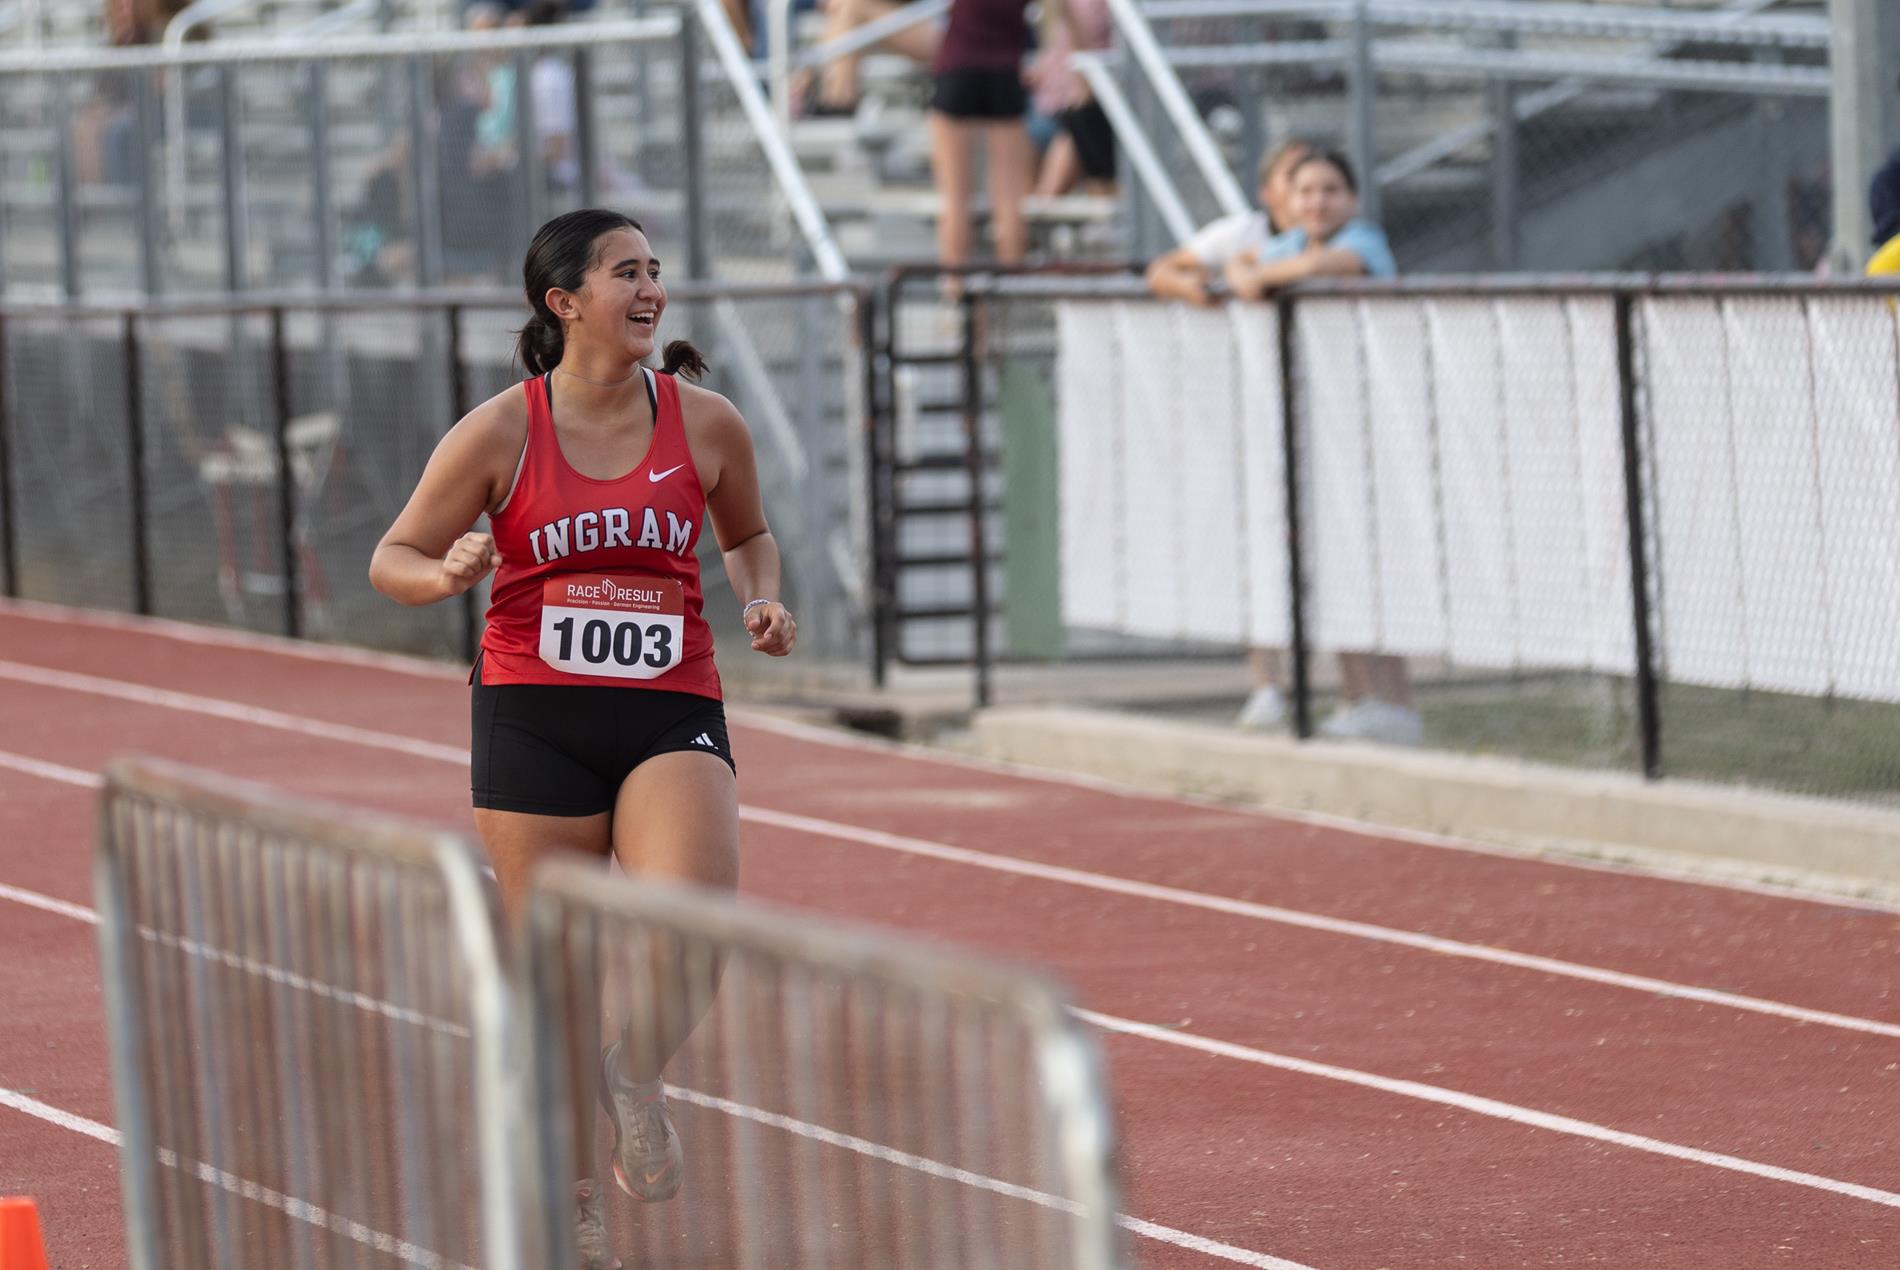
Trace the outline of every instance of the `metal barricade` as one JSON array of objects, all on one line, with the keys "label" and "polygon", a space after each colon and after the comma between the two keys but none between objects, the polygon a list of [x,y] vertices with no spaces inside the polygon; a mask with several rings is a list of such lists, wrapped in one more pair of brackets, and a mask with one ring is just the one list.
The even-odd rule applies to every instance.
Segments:
[{"label": "metal barricade", "polygon": [[[575,1183],[573,1095],[592,1135],[603,1039],[622,1035],[637,1065],[661,1062],[653,1038],[698,1024],[665,1068],[668,1096],[685,1154],[682,1192],[668,1204],[617,1203],[608,1220],[616,1251],[638,1265],[849,1267],[882,1270],[965,1267],[1095,1270],[1118,1265],[1109,1129],[1097,1053],[1053,986],[1034,975],[813,919],[760,909],[711,892],[609,878],[581,862],[558,862],[540,872],[525,910],[523,964],[533,1016],[535,1094],[544,1194],[567,1195]],[[558,1269],[573,1266],[572,1228],[552,1227],[535,1263]],[[605,1143],[587,1142],[585,1168],[605,1178]]]},{"label": "metal barricade", "polygon": [[472,847],[452,834],[307,802],[163,762],[120,761],[109,768],[101,807],[96,883],[131,1261],[134,1270],[228,1270],[249,1265],[318,1270],[336,1265],[519,1268],[522,1186],[510,1140],[520,1090],[510,1087],[504,1046],[507,999],[497,952],[495,904]]}]

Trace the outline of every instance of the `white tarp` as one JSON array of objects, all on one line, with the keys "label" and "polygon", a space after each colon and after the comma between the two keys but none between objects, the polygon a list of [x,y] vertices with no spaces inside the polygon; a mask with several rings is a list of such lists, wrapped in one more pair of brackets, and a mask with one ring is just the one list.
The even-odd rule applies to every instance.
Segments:
[{"label": "white tarp", "polygon": [[[1312,298],[1299,302],[1294,337],[1309,631],[1313,649],[1440,657],[1464,666],[1630,674],[1634,668],[1625,481],[1612,301],[1606,297],[1419,298]],[[1636,305],[1639,400],[1648,448],[1644,479],[1659,669],[1675,681],[1900,701],[1900,394],[1895,313],[1877,297],[1657,298]],[[1279,343],[1275,309],[1259,304],[1205,310],[1138,300],[1060,305],[1058,363],[1065,621],[1135,634],[1284,647],[1290,636]]]}]

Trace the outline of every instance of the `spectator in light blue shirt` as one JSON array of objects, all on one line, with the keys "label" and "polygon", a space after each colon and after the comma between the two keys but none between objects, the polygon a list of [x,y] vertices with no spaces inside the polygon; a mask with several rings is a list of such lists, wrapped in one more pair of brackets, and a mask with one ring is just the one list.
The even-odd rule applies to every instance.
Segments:
[{"label": "spectator in light blue shirt", "polygon": [[1259,299],[1277,288],[1308,278],[1327,276],[1396,276],[1396,263],[1383,231],[1374,222],[1358,217],[1358,183],[1349,161],[1338,152],[1322,148],[1311,152],[1290,171],[1289,226],[1256,247],[1237,251],[1227,259],[1222,273],[1233,294],[1244,299]]}]

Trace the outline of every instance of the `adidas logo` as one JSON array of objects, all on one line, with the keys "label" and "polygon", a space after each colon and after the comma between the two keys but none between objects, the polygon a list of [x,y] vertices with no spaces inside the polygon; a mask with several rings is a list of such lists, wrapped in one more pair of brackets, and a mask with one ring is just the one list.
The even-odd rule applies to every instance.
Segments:
[{"label": "adidas logo", "polygon": [[703,732],[693,739],[693,744],[700,745],[717,750],[719,746],[705,733]]}]

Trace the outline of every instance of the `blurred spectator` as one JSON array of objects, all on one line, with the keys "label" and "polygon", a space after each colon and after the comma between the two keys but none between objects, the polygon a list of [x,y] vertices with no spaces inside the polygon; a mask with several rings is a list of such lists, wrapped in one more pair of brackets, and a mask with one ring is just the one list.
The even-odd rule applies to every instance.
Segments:
[{"label": "blurred spectator", "polygon": [[[1303,279],[1324,276],[1395,276],[1396,264],[1382,229],[1359,215],[1357,180],[1348,159],[1336,152],[1320,147],[1299,161],[1289,170],[1289,227],[1258,247],[1244,247],[1229,258],[1222,272],[1232,292],[1243,299],[1259,299],[1276,289]],[[1383,654],[1341,652],[1338,659],[1345,705],[1320,725],[1319,734],[1336,739],[1368,739],[1397,744],[1418,744],[1422,739],[1422,720],[1414,704],[1404,658]]]},{"label": "blurred spectator", "polygon": [[141,156],[136,145],[137,117],[133,91],[134,77],[146,74],[142,71],[100,71],[93,77],[93,91],[72,114],[74,177],[81,185],[128,184],[135,180]]},{"label": "blurred spectator", "polygon": [[390,287],[413,276],[415,249],[409,231],[414,219],[410,174],[411,152],[407,133],[399,134],[368,170],[360,199],[343,210],[343,247],[350,271],[345,284],[354,287]]},{"label": "blurred spectator", "polygon": [[[1149,267],[1148,282],[1155,294],[1202,303],[1211,302],[1210,280],[1216,271],[1234,296],[1254,301],[1300,279],[1322,276],[1394,276],[1397,267],[1382,229],[1358,215],[1357,181],[1349,161],[1335,151],[1303,142],[1287,142],[1262,162],[1260,196],[1266,211],[1221,219]],[[1414,745],[1422,739],[1422,721],[1413,703],[1404,659],[1382,654],[1341,652],[1338,657],[1345,705],[1321,724],[1320,734],[1339,739],[1369,739]],[[1237,721],[1244,727],[1279,727],[1285,710],[1277,652],[1257,648],[1252,655],[1256,684]]]},{"label": "blurred spectator", "polygon": [[[815,116],[854,114],[860,98],[859,75],[862,55],[853,53],[833,59],[818,75],[816,99],[809,102],[811,75],[803,72],[793,87],[794,100],[803,104],[803,113]],[[836,40],[871,22],[899,12],[909,0],[823,0],[826,22],[821,38],[824,43]],[[873,46],[897,53],[927,66],[933,63],[942,41],[942,31],[936,22],[926,21],[902,29]]]},{"label": "blurred spectator", "polygon": [[1065,9],[1069,19],[1067,25],[1051,23],[1051,11],[1046,8],[1042,48],[1031,70],[1036,110],[1055,119],[1058,129],[1043,156],[1034,192],[1046,196],[1063,195],[1081,184],[1091,194],[1112,195],[1115,191],[1115,147],[1112,127],[1083,77],[1068,64],[1071,52],[1108,49],[1113,28],[1106,0],[1068,0]]},{"label": "blurred spectator", "polygon": [[190,0],[105,0],[103,19],[108,44],[118,47],[158,43],[168,23],[187,6]]},{"label": "blurred spectator", "polygon": [[506,230],[513,203],[512,151],[481,145],[477,123],[491,102],[486,70],[472,62],[455,60],[439,63],[437,78],[437,120],[436,157],[439,188],[443,272],[447,280],[491,280],[504,275],[508,261]]},{"label": "blurred spectator", "polygon": [[1297,161],[1288,171],[1288,227],[1262,243],[1236,239],[1222,269],[1230,290],[1239,298],[1257,300],[1276,288],[1311,277],[1368,275],[1381,278],[1397,275],[1396,263],[1383,231],[1375,224],[1358,216],[1358,186],[1348,159],[1334,150],[1319,148]]},{"label": "blurred spectator", "polygon": [[[1035,153],[1024,119],[1028,103],[1021,67],[1030,41],[1025,0],[953,0],[947,29],[934,62],[935,82],[929,116],[932,170],[941,203],[937,233],[939,262],[950,267],[967,263],[971,255],[972,146],[979,137],[984,141],[992,227],[998,259],[1004,264],[1020,263],[1027,255],[1028,231],[1021,204],[1034,176]],[[1045,0],[1054,24],[1068,23],[1062,0]]]},{"label": "blurred spectator", "polygon": [[1868,276],[1882,276],[1900,274],[1900,150],[1896,150],[1873,178],[1870,186],[1869,201],[1875,251],[1867,266]]},{"label": "blurred spectator", "polygon": [[1151,262],[1145,275],[1154,295],[1206,305],[1212,302],[1210,288],[1231,258],[1245,250],[1256,250],[1289,226],[1291,214],[1291,175],[1294,168],[1316,150],[1316,143],[1302,138],[1290,138],[1262,158],[1257,171],[1260,211],[1231,215],[1210,223],[1184,244]]},{"label": "blurred spectator", "polygon": [[[1206,305],[1212,303],[1211,284],[1219,277],[1229,258],[1251,244],[1264,244],[1290,224],[1291,170],[1316,149],[1316,142],[1297,137],[1287,139],[1263,157],[1257,169],[1260,211],[1226,217],[1209,224],[1185,244],[1151,262],[1145,276],[1154,295]],[[1284,655],[1277,649],[1253,648],[1249,655],[1253,686],[1236,722],[1243,727],[1265,730],[1281,728],[1286,718]]]},{"label": "blurred spectator", "polygon": [[[73,112],[73,153],[76,179],[83,184],[122,184],[134,181],[141,156],[137,153],[134,77],[146,72],[100,72],[93,81],[94,91]],[[108,44],[116,48],[158,43],[168,22],[188,4],[188,0],[105,0],[102,18]]]}]

